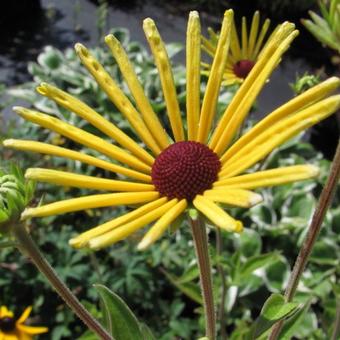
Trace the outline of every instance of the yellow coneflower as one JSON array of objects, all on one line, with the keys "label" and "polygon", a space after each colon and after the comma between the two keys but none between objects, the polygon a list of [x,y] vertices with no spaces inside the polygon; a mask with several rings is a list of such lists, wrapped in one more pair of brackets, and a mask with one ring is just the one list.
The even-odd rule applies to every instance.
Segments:
[{"label": "yellow coneflower", "polygon": [[36,335],[48,332],[48,328],[44,327],[34,327],[26,325],[25,326],[25,322],[31,313],[32,307],[27,307],[24,311],[22,315],[16,320],[14,316],[13,312],[9,311],[6,306],[0,306],[0,340],[31,340]]},{"label": "yellow coneflower", "polygon": [[[249,33],[247,29],[247,21],[245,17],[242,18],[242,27],[241,38],[239,38],[234,23],[232,27],[230,49],[230,50],[224,72],[223,81],[223,85],[231,85],[237,83],[242,83],[256,63],[259,57],[261,50],[265,44],[265,38],[270,24],[270,20],[266,18],[260,30],[260,14],[257,10],[253,16]],[[218,34],[216,34],[212,28],[208,28],[209,40],[202,36],[202,49],[214,58],[216,52],[218,40]],[[203,74],[209,74],[211,67],[210,63],[201,63],[204,69]]]},{"label": "yellow coneflower", "polygon": [[[327,80],[288,102],[271,113],[236,141],[234,140],[254,101],[284,53],[298,33],[292,23],[284,22],[266,45],[255,65],[222,115],[215,129],[213,125],[219,92],[227,60],[231,34],[233,30],[233,10],[226,10],[224,17],[216,51],[203,98],[200,98],[201,33],[198,12],[190,12],[187,31],[186,92],[186,132],[183,125],[184,114],[180,111],[171,67],[165,46],[153,21],[149,18],[144,20],[144,29],[158,69],[172,133],[171,137],[165,131],[146,96],[126,53],[117,39],[112,35],[108,35],[105,40],[112,52],[134,99],[132,103],[102,66],[84,46],[77,44],[75,48],[82,62],[106,94],[129,122],[138,139],[134,140],[83,102],[55,87],[44,83],[37,88],[38,92],[83,118],[115,141],[118,145],[43,113],[20,107],[15,108],[16,112],[24,118],[43,127],[56,132],[112,159],[111,162],[72,150],[35,141],[10,139],[4,142],[6,146],[21,150],[37,152],[79,161],[125,176],[127,180],[95,177],[49,169],[27,169],[26,178],[58,185],[109,191],[116,193],[98,194],[64,200],[29,209],[23,213],[23,217],[42,217],[93,208],[134,204],[141,204],[138,208],[85,232],[70,240],[71,246],[97,249],[108,246],[125,238],[149,224],[153,224],[139,243],[138,248],[143,249],[159,239],[170,224],[190,207],[194,207],[216,226],[230,232],[242,232],[242,222],[236,220],[225,211],[225,206],[251,207],[262,200],[261,196],[251,190],[316,177],[319,169],[312,165],[298,165],[262,171],[244,173],[285,141],[330,115],[340,107],[340,95],[330,95],[339,85],[339,79],[334,77]],[[144,148],[139,145],[144,142]]]}]

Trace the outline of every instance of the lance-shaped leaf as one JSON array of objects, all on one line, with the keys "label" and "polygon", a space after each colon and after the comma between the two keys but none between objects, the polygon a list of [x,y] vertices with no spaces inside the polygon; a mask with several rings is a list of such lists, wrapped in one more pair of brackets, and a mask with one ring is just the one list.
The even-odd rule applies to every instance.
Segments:
[{"label": "lance-shaped leaf", "polygon": [[102,302],[103,308],[103,312],[106,323],[107,328],[109,332],[115,340],[144,340],[146,339],[143,334],[141,326],[136,317],[124,301],[117,295],[111,291],[107,287],[98,284],[94,285],[100,296]]},{"label": "lance-shaped leaf", "polygon": [[289,302],[285,302],[285,298],[279,294],[272,294],[266,301],[263,306],[260,314],[252,326],[248,336],[247,335],[247,340],[257,339],[259,337],[272,327],[276,322],[283,319],[293,315],[293,313],[297,311],[299,303]]}]

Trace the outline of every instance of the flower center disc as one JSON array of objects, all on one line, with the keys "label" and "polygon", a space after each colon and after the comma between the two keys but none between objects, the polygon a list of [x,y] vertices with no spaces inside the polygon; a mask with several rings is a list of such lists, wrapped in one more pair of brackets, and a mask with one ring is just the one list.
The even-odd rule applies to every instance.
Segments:
[{"label": "flower center disc", "polygon": [[2,317],[4,318],[0,318],[0,330],[4,332],[9,332],[14,330],[15,328],[15,322],[14,318],[8,317]]},{"label": "flower center disc", "polygon": [[211,187],[214,181],[216,181],[221,165],[220,161],[217,155],[205,145],[198,142],[188,141],[183,141],[172,144],[160,153],[156,159],[152,167],[152,181],[159,193],[170,198],[193,200],[197,194],[200,194]]},{"label": "flower center disc", "polygon": [[240,60],[234,65],[233,70],[236,76],[240,78],[246,78],[249,73],[254,66],[255,64],[253,61],[249,60]]}]

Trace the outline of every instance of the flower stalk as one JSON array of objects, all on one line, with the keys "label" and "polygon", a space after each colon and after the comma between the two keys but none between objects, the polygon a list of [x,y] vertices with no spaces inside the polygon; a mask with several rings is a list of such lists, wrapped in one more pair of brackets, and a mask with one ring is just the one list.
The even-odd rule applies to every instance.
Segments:
[{"label": "flower stalk", "polygon": [[[324,217],[336,191],[340,176],[340,140],[339,140],[336,152],[331,167],[329,176],[321,193],[318,204],[313,216],[308,232],[298,255],[292,272],[289,279],[285,294],[285,298],[287,302],[291,302],[294,296],[300,279],[305,268],[312,250],[321,228]],[[276,340],[283,326],[284,321],[282,320],[275,325],[269,338],[269,340]]]},{"label": "flower stalk", "polygon": [[29,256],[32,261],[39,270],[47,279],[59,295],[73,311],[92,331],[98,335],[100,339],[107,340],[112,340],[112,338],[94,317],[88,312],[71,291],[59,278],[54,270],[43,256],[22,223],[15,223],[12,227],[12,231],[15,236],[18,243],[18,247],[25,255]]},{"label": "flower stalk", "polygon": [[198,265],[200,273],[200,282],[204,308],[205,315],[206,331],[206,337],[210,340],[215,340],[216,332],[216,320],[214,302],[212,284],[211,269],[209,253],[208,246],[208,240],[205,225],[202,220],[198,215],[194,219],[191,215],[190,221],[195,248]]},{"label": "flower stalk", "polygon": [[[225,340],[227,339],[226,328],[226,322],[225,303],[227,291],[226,274],[224,270],[222,265],[218,263],[216,266],[216,268],[221,280],[221,296],[217,314],[218,316],[218,321],[220,325],[220,330],[221,340]],[[216,254],[218,257],[221,256],[222,252],[222,233],[220,229],[216,227]]]}]

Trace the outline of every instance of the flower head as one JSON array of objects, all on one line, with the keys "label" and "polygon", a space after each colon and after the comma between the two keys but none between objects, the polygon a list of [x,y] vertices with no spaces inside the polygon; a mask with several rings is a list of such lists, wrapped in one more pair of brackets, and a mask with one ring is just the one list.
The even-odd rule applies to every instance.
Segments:
[{"label": "flower head", "polygon": [[26,178],[59,185],[116,192],[73,198],[29,209],[23,213],[23,217],[41,217],[92,208],[136,204],[141,206],[114,219],[81,234],[70,240],[71,245],[78,248],[86,246],[97,249],[110,245],[153,223],[139,244],[139,249],[144,249],[157,240],[174,220],[185,212],[188,206],[193,206],[216,226],[231,232],[241,232],[243,226],[225,211],[224,206],[252,207],[263,199],[254,189],[287,183],[317,176],[319,170],[311,165],[299,165],[263,171],[249,172],[250,168],[281,144],[293,136],[330,115],[340,106],[340,95],[329,95],[339,86],[340,80],[334,77],[312,88],[278,108],[237,140],[235,138],[254,101],[284,53],[298,33],[293,24],[286,22],[279,27],[267,43],[253,68],[214,127],[217,101],[229,53],[230,37],[233,33],[233,12],[229,9],[225,14],[218,40],[216,52],[202,101],[200,97],[201,32],[198,12],[190,12],[187,31],[186,78],[186,125],[178,103],[172,71],[166,49],[154,22],[150,19],[144,20],[144,30],[158,69],[172,135],[166,133],[153,109],[120,42],[112,34],[104,38],[111,51],[129,88],[133,103],[126,96],[102,66],[84,46],[77,44],[75,48],[82,62],[106,94],[129,122],[138,139],[134,140],[83,102],[54,86],[44,83],[37,88],[38,92],[78,115],[115,141],[115,144],[47,114],[20,107],[14,108],[18,114],[30,121],[99,152],[113,161],[108,161],[62,147],[29,140],[8,140],[3,143],[8,147],[72,159],[118,174],[126,179],[101,178],[49,169],[27,169]]},{"label": "flower head", "polygon": [[[271,21],[267,18],[262,25],[262,27],[259,31],[260,25],[260,16],[259,11],[256,11],[253,16],[249,33],[247,29],[247,21],[245,17],[242,18],[242,27],[241,40],[238,36],[235,25],[232,26],[230,50],[225,67],[223,85],[229,85],[237,83],[242,83],[254,66],[260,55],[261,49],[264,45],[265,38]],[[216,52],[218,40],[219,36],[210,27],[208,30],[209,36],[209,40],[202,36],[202,49],[213,58]],[[204,69],[203,74],[209,74],[211,67],[211,65],[207,63],[202,63]]]},{"label": "flower head", "polygon": [[0,306],[0,340],[31,340],[36,335],[48,332],[48,328],[44,327],[36,327],[28,326],[24,324],[27,319],[31,313],[32,307],[27,307],[24,311],[22,315],[17,319],[14,318],[13,312],[9,311],[6,306]]}]

